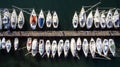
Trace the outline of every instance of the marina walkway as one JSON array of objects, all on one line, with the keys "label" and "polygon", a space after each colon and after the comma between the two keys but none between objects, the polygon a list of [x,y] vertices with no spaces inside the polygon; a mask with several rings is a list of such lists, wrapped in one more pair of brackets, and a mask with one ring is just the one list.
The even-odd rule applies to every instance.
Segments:
[{"label": "marina walkway", "polygon": [[44,37],[42,36],[49,37],[55,37],[68,36],[120,36],[120,31],[14,31],[10,33],[9,33],[5,31],[6,32],[0,32],[0,37],[5,37],[3,36],[12,37],[27,37],[31,36],[35,37],[39,36]]}]

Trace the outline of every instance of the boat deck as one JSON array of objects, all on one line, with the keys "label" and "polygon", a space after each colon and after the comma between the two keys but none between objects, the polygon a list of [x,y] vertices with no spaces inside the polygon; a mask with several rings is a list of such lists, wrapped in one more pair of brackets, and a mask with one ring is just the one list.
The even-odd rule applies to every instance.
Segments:
[{"label": "boat deck", "polygon": [[61,36],[59,37],[64,36],[120,36],[120,31],[14,31],[10,33],[6,32],[8,31],[3,32],[5,31],[1,32],[0,33],[0,37],[5,37],[3,36],[12,37],[27,37],[31,36],[35,37],[40,36],[41,37],[45,36],[46,37],[57,37]]}]

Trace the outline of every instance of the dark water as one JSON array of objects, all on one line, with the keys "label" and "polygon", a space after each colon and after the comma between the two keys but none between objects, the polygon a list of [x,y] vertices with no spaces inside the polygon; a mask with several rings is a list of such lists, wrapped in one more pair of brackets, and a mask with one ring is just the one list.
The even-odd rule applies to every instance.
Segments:
[{"label": "dark water", "polygon": [[[53,59],[41,58],[38,54],[34,59],[31,55],[25,56],[23,56],[27,53],[26,49],[14,52],[13,47],[10,53],[6,53],[6,51],[5,50],[1,50],[0,53],[0,67],[34,67],[32,66],[39,67],[72,67],[105,67],[115,67],[120,66],[120,58],[112,58],[112,60],[111,61],[105,60],[100,60],[92,59],[91,56],[87,58],[84,57],[83,52],[79,52],[80,60],[77,60],[77,58],[73,58],[69,52],[69,58],[65,58],[62,56],[61,58],[57,58]],[[92,5],[98,2],[100,0],[1,0],[0,4],[0,8],[12,8],[12,4],[13,5],[23,8],[35,8],[38,14],[41,8],[42,9],[46,12],[48,10],[55,11],[53,10],[57,11],[60,21],[59,29],[57,30],[73,30],[71,20],[74,13],[74,11],[80,11],[82,5]],[[101,7],[116,7],[120,8],[120,0],[101,0],[102,4],[98,6]],[[28,21],[29,21],[29,15],[24,13],[26,18],[28,18],[28,19],[26,19],[25,25],[23,30],[31,30],[29,26]],[[62,38],[65,40],[65,39],[69,39],[72,37],[56,37],[58,38],[50,37],[34,37],[41,39],[39,38],[50,39],[52,41],[53,39],[57,39],[58,40]],[[120,47],[120,41],[119,43],[120,38],[118,37],[100,37],[103,38],[111,38],[115,39],[116,45],[118,47]],[[27,39],[22,37],[20,37],[20,48],[25,46],[26,43],[24,41],[28,40]],[[86,38],[90,39],[92,37],[86,37]],[[81,37],[82,39],[85,38],[85,37]],[[45,30],[49,30],[47,29],[42,29]],[[8,36],[7,39],[10,39]],[[27,11],[29,11],[28,9]],[[38,28],[37,30],[39,30]],[[77,38],[76,36],[75,38]],[[12,41],[13,43],[13,40]]]}]

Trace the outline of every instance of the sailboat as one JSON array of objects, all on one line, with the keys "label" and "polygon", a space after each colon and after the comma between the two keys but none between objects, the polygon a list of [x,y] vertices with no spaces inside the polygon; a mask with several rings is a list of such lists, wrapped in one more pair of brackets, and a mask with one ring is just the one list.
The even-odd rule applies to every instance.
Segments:
[{"label": "sailboat", "polygon": [[46,17],[46,27],[50,28],[52,24],[52,16],[49,10]]},{"label": "sailboat", "polygon": [[113,18],[111,9],[110,9],[107,14],[106,19],[107,24],[107,28],[109,28],[109,29],[113,27],[113,23],[112,18]]},{"label": "sailboat", "polygon": [[70,49],[73,57],[76,57],[76,43],[74,38],[72,38],[70,44]]},{"label": "sailboat", "polygon": [[85,27],[86,21],[86,15],[84,7],[82,7],[82,8],[79,15],[79,20],[80,26],[81,28]]},{"label": "sailboat", "polygon": [[28,38],[27,41],[27,42],[26,46],[28,51],[31,51],[32,45],[32,38]]},{"label": "sailboat", "polygon": [[100,26],[100,14],[98,8],[97,8],[94,15],[94,22],[95,28],[99,28]]},{"label": "sailboat", "polygon": [[119,28],[120,20],[119,18],[120,16],[117,9],[116,9],[113,16],[113,22],[114,28]]},{"label": "sailboat", "polygon": [[92,56],[93,59],[95,57],[96,49],[96,44],[94,39],[92,37],[89,44],[89,46],[90,52]]},{"label": "sailboat", "polygon": [[58,28],[59,22],[58,16],[55,10],[53,13],[52,22],[53,20],[53,28]]},{"label": "sailboat", "polygon": [[63,43],[64,45],[63,41],[64,42],[62,39],[58,42],[58,57],[60,57],[62,53],[63,49]]},{"label": "sailboat", "polygon": [[10,14],[8,9],[6,7],[3,11],[3,15],[2,22],[3,20],[4,29],[10,29]]},{"label": "sailboat", "polygon": [[5,49],[6,40],[3,36],[2,41],[1,46],[2,44],[2,49]]},{"label": "sailboat", "polygon": [[68,39],[66,39],[64,45],[64,57],[67,57],[68,55],[69,50],[70,46],[70,43]]},{"label": "sailboat", "polygon": [[44,45],[44,41],[45,40],[41,39],[39,41],[39,54],[42,56],[44,52],[45,46]]},{"label": "sailboat", "polygon": [[108,39],[104,39],[103,42],[103,47],[102,51],[103,49],[103,53],[106,57],[107,56],[109,49],[109,43]]},{"label": "sailboat", "polygon": [[75,12],[72,20],[73,28],[77,28],[78,26],[78,17],[77,12]]},{"label": "sailboat", "polygon": [[39,12],[38,23],[39,28],[43,28],[45,21],[43,10],[41,8],[40,14]]},{"label": "sailboat", "polygon": [[49,58],[51,50],[51,45],[50,40],[46,40],[45,50],[46,50],[47,57]]},{"label": "sailboat", "polygon": [[88,55],[89,48],[88,41],[85,37],[83,40],[82,46],[83,52],[86,58]]},{"label": "sailboat", "polygon": [[87,29],[90,29],[92,27],[93,23],[93,15],[92,10],[88,15],[86,23]]},{"label": "sailboat", "polygon": [[116,48],[115,43],[113,39],[109,39],[109,46],[110,52],[111,52],[113,56],[115,56],[116,50]]},{"label": "sailboat", "polygon": [[14,40],[14,50],[16,51],[18,48],[19,44],[19,40],[20,39],[16,38]]},{"label": "sailboat", "polygon": [[96,45],[97,53],[100,55],[102,55],[102,50],[103,52],[102,47],[102,42],[101,38],[97,38],[96,41]]},{"label": "sailboat", "polygon": [[10,40],[7,40],[5,46],[8,54],[11,49],[11,45],[12,47],[11,42]]},{"label": "sailboat", "polygon": [[33,9],[30,16],[30,25],[33,30],[35,30],[37,25],[37,16],[35,10]]},{"label": "sailboat", "polygon": [[77,50],[80,51],[82,46],[82,43],[80,38],[78,38],[77,41]]},{"label": "sailboat", "polygon": [[21,29],[23,28],[25,21],[24,14],[23,16],[23,11],[21,10],[18,16],[18,28]]},{"label": "sailboat", "polygon": [[102,29],[106,28],[107,25],[105,13],[103,11],[101,14],[100,20],[101,19],[100,25]]},{"label": "sailboat", "polygon": [[55,40],[53,40],[52,45],[52,57],[54,58],[57,52],[57,41]]},{"label": "sailboat", "polygon": [[13,9],[13,11],[11,15],[11,25],[12,29],[16,29],[16,28],[18,21],[17,14],[15,9]]},{"label": "sailboat", "polygon": [[37,39],[33,39],[32,44],[32,48],[31,52],[33,57],[37,54],[38,43]]},{"label": "sailboat", "polygon": [[3,25],[2,21],[2,18],[1,13],[0,11],[0,30],[2,30],[2,25],[3,27],[2,23]]}]

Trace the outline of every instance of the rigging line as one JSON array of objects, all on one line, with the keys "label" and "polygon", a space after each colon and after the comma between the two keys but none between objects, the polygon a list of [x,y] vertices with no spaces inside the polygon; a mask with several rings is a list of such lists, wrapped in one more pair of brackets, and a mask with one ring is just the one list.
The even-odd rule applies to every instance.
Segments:
[{"label": "rigging line", "polygon": [[28,14],[32,14],[24,10],[23,9],[16,6],[12,5],[12,7],[18,9],[18,10],[22,10],[24,12]]},{"label": "rigging line", "polygon": [[97,3],[92,6],[87,10],[86,9],[85,13],[89,11],[93,8],[102,3],[100,2]]}]

